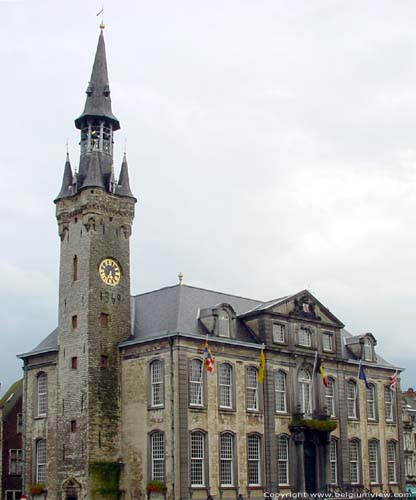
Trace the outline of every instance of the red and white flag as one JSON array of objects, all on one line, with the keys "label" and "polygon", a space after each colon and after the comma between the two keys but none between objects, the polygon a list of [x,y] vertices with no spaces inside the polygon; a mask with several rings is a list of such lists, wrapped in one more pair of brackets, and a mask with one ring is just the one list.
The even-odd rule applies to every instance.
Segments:
[{"label": "red and white flag", "polygon": [[389,385],[390,389],[395,390],[396,388],[397,383],[398,379],[398,370],[396,370],[396,371],[390,378]]}]

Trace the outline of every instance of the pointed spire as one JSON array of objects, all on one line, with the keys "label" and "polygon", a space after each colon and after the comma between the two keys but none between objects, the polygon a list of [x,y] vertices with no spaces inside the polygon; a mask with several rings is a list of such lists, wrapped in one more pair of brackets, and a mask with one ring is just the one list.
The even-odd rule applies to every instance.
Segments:
[{"label": "pointed spire", "polygon": [[73,174],[69,157],[69,153],[67,151],[66,156],[66,160],[65,164],[64,169],[62,184],[60,191],[56,199],[57,200],[62,198],[67,197],[72,195]]},{"label": "pointed spire", "polygon": [[127,162],[126,153],[124,153],[123,160],[121,168],[116,194],[128,197],[135,198],[131,191],[130,187],[128,170],[128,166]]},{"label": "pointed spire", "polygon": [[97,155],[91,155],[89,159],[89,163],[86,175],[82,184],[82,188],[91,187],[97,187],[104,188],[104,186],[100,166],[99,159]]},{"label": "pointed spire", "polygon": [[84,110],[81,116],[75,120],[75,124],[78,129],[82,128],[83,124],[87,118],[105,118],[112,123],[113,130],[118,130],[120,126],[118,119],[113,115],[111,107],[110,89],[109,84],[107,65],[105,46],[103,31],[101,28],[94,62],[90,81],[86,92],[87,96]]}]

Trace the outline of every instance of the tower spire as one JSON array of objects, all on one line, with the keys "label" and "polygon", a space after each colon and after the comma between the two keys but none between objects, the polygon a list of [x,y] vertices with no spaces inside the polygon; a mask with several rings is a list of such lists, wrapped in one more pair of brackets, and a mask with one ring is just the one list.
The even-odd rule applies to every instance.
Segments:
[{"label": "tower spire", "polygon": [[68,151],[67,150],[62,183],[61,188],[56,200],[66,197],[70,196],[74,193],[72,191],[73,179],[73,175]]},{"label": "tower spire", "polygon": [[117,187],[116,194],[127,197],[134,198],[134,196],[131,191],[129,180],[128,167],[126,155],[126,152],[124,152],[123,160],[121,168]]},{"label": "tower spire", "polygon": [[100,29],[100,33],[96,52],[91,76],[87,90],[87,97],[83,113],[75,120],[75,124],[78,129],[82,129],[83,125],[87,119],[92,119],[103,118],[107,120],[111,123],[113,131],[118,130],[120,126],[118,119],[112,114],[109,82],[103,29]]}]

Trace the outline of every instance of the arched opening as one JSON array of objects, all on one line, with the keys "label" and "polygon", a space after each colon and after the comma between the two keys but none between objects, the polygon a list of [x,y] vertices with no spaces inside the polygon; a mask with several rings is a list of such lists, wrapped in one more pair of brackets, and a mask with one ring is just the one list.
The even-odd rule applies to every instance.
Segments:
[{"label": "arched opening", "polygon": [[65,500],[77,500],[81,497],[79,497],[80,488],[78,484],[73,480],[70,480],[64,485],[63,490]]}]

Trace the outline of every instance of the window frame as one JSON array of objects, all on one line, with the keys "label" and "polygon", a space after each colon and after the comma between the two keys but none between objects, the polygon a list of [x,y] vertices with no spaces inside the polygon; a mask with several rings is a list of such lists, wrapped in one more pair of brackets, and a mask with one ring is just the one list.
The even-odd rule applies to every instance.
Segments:
[{"label": "window frame", "polygon": [[[397,420],[395,418],[394,403],[394,397],[395,391],[390,388],[391,387],[385,386],[384,389],[384,395],[385,417],[385,421],[388,423],[393,423]],[[386,397],[387,394],[390,394],[392,400],[388,401]],[[388,406],[390,409],[389,415],[388,412]]]},{"label": "window frame", "polygon": [[[263,471],[262,462],[262,448],[261,435],[257,433],[251,433],[247,435],[247,484],[248,488],[259,488],[263,485],[262,474],[262,469]],[[257,467],[258,483],[254,483],[250,481],[250,468],[251,470],[250,464],[254,463],[257,462]],[[258,448],[257,452],[258,456],[257,458],[250,458],[250,441],[255,439],[258,444]]]},{"label": "window frame", "polygon": [[[325,387],[324,393],[326,405],[328,410],[328,413],[330,417],[335,418],[336,416],[336,382],[334,378],[332,377],[328,377],[327,379],[328,385],[328,387]],[[332,394],[328,394],[331,386]],[[328,402],[330,402],[331,408],[330,407]]]},{"label": "window frame", "polygon": [[[314,343],[313,340],[313,333],[310,327],[306,326],[300,326],[298,330],[298,339],[297,337],[298,342],[297,342],[299,347],[300,346],[306,348],[312,348]],[[303,335],[306,335],[307,340],[308,338],[308,343],[304,343],[303,340],[304,339]]]},{"label": "window frame", "polygon": [[[219,434],[218,463],[219,465],[219,486],[221,489],[226,488],[234,488],[238,484],[237,475],[237,465],[236,442],[236,434],[233,432],[227,430]],[[224,457],[224,448],[223,439],[229,438],[230,442],[225,451],[231,451],[231,457],[229,456]],[[227,483],[223,482],[223,473],[225,472],[230,473],[231,477],[231,482]],[[223,464],[228,464],[229,470],[225,471],[223,469]]]},{"label": "window frame", "polygon": [[[247,366],[245,372],[246,378],[245,376],[246,382],[245,392],[246,400],[246,411],[251,412],[260,413],[260,399],[258,377],[258,368],[254,366]],[[250,377],[249,373],[255,374],[255,386],[254,384],[250,386],[249,383],[251,384],[253,382],[248,378]],[[255,402],[255,406],[249,406],[250,402]],[[248,395],[253,393],[254,398]]]},{"label": "window frame", "polygon": [[374,361],[374,353],[373,351],[374,347],[373,343],[370,338],[366,337],[364,340],[363,345],[363,360],[371,362]]},{"label": "window frame", "polygon": [[366,404],[367,420],[373,422],[377,421],[377,407],[376,403],[377,399],[376,388],[375,384],[371,383],[370,383],[368,388],[365,389],[366,399]]},{"label": "window frame", "polygon": [[[165,436],[165,432],[158,429],[156,429],[149,433],[149,448],[148,475],[149,481],[157,480],[165,482],[166,474],[166,451]],[[155,451],[154,447],[156,443],[156,438],[160,438],[159,443],[162,447]],[[162,474],[158,474],[160,472],[155,470],[157,469],[156,465],[161,465]],[[160,452],[156,455],[156,451]]]},{"label": "window frame", "polygon": [[[330,477],[329,480],[329,484],[334,485],[338,485],[339,481],[338,458],[338,439],[331,437],[329,445],[329,473]],[[335,477],[333,477],[333,472],[335,473]],[[334,450],[330,447],[334,446]]]},{"label": "window frame", "polygon": [[[322,333],[322,348],[324,352],[331,352],[333,353],[335,351],[334,346],[334,334],[326,331]],[[329,339],[330,346],[329,348],[325,347],[325,340],[323,339]]]},{"label": "window frame", "polygon": [[[209,460],[207,460],[207,435],[205,431],[198,429],[196,429],[189,432],[189,479],[191,488],[207,488],[207,481],[209,481],[209,476],[207,468]],[[192,467],[193,463],[201,464],[202,482],[203,483],[193,484],[192,479]],[[197,436],[201,439],[202,447],[202,457],[193,457],[193,437],[195,437]]]},{"label": "window frame", "polygon": [[[35,483],[45,484],[47,479],[47,446],[46,439],[42,438],[37,440],[36,439],[35,450]],[[39,450],[42,444],[43,449]],[[41,457],[43,460],[42,462]]]},{"label": "window frame", "polygon": [[[287,373],[283,370],[276,370],[274,376],[274,380],[275,402],[275,413],[280,414],[287,414],[288,412],[287,384]],[[278,377],[281,376],[283,381],[283,390],[279,388],[279,384]],[[278,409],[278,403],[280,397],[283,402],[284,409]]]},{"label": "window frame", "polygon": [[[286,434],[282,434],[277,437],[277,478],[279,487],[283,487],[290,486],[290,459],[289,438]],[[285,446],[284,451],[286,456],[282,458],[280,454],[281,448],[280,450],[280,445],[284,440]],[[284,482],[281,482],[281,478],[280,474],[282,473],[281,465],[279,464],[284,464],[284,472],[286,478]]]},{"label": "window frame", "polygon": [[[286,344],[287,342],[286,337],[287,333],[286,332],[286,328],[287,324],[276,321],[272,321],[272,339],[273,343],[278,344]],[[279,332],[277,333],[276,331],[275,333],[275,327],[279,327]],[[278,333],[281,335],[281,338],[279,338]]]},{"label": "window frame", "polygon": [[17,476],[21,476],[22,475],[23,467],[23,458],[22,449],[12,448],[14,449],[9,449],[9,475]]},{"label": "window frame", "polygon": [[[397,469],[397,442],[394,440],[389,440],[388,439],[386,448],[387,470],[387,474],[388,484],[397,484],[398,482]],[[390,446],[394,447],[393,448],[393,452],[394,456],[393,460],[389,459]],[[393,472],[394,478],[392,481],[390,478],[390,473]]]},{"label": "window frame", "polygon": [[[375,439],[370,439],[368,442],[368,455],[369,473],[369,477],[370,485],[376,485],[380,484],[380,450],[379,441]],[[373,465],[373,471],[375,471],[376,476],[372,481],[372,463]],[[371,460],[371,453],[374,451],[375,455],[375,460]],[[374,446],[374,450],[370,448]]]},{"label": "window frame", "polygon": [[[358,392],[357,382],[350,378],[347,382],[347,418],[353,420],[358,420],[359,418]],[[354,387],[354,396],[352,399],[350,396],[350,390],[349,392],[350,387]],[[353,412],[349,411],[353,408]]]},{"label": "window frame", "polygon": [[[362,461],[361,452],[360,440],[354,438],[349,440],[348,445],[349,470],[350,479],[350,483],[356,485],[361,483],[362,472],[361,471],[361,465]],[[351,467],[353,463],[356,464],[357,481],[352,481]],[[356,451],[356,460],[352,460],[351,455],[351,451]],[[356,449],[352,450],[351,447],[353,444]]]},{"label": "window frame", "polygon": [[[48,413],[48,376],[46,372],[39,372],[36,377],[36,418],[43,418],[47,417]],[[41,383],[44,383],[44,387],[45,388],[41,387]]]},{"label": "window frame", "polygon": [[[300,413],[307,415],[312,414],[312,379],[310,371],[306,368],[301,368],[298,372],[297,379],[298,403],[300,407]],[[307,374],[307,378],[301,378],[301,372]],[[308,397],[306,402],[305,395]]]},{"label": "window frame", "polygon": [[[148,409],[159,409],[164,408],[165,404],[165,384],[164,361],[159,358],[155,358],[150,361],[148,365],[148,395]],[[159,367],[159,381],[155,382],[154,379],[154,373],[155,367]],[[160,402],[155,404],[155,395],[157,391],[154,390],[157,385],[159,388],[159,392]]]},{"label": "window frame", "polygon": [[[231,411],[235,409],[235,382],[234,367],[231,363],[227,362],[221,362],[218,366],[218,409],[222,411]],[[226,384],[222,378],[222,371],[226,366],[229,371],[229,384]],[[222,397],[224,392],[228,388],[229,405],[223,404]]]},{"label": "window frame", "polygon": [[[199,358],[193,358],[189,360],[188,367],[188,404],[190,408],[195,409],[202,409],[206,408],[206,373],[204,369],[204,365],[203,361]],[[192,367],[196,362],[200,367],[200,381],[191,380],[192,372]],[[198,384],[200,388],[200,402],[194,402],[191,397],[192,393],[192,387]]]}]

